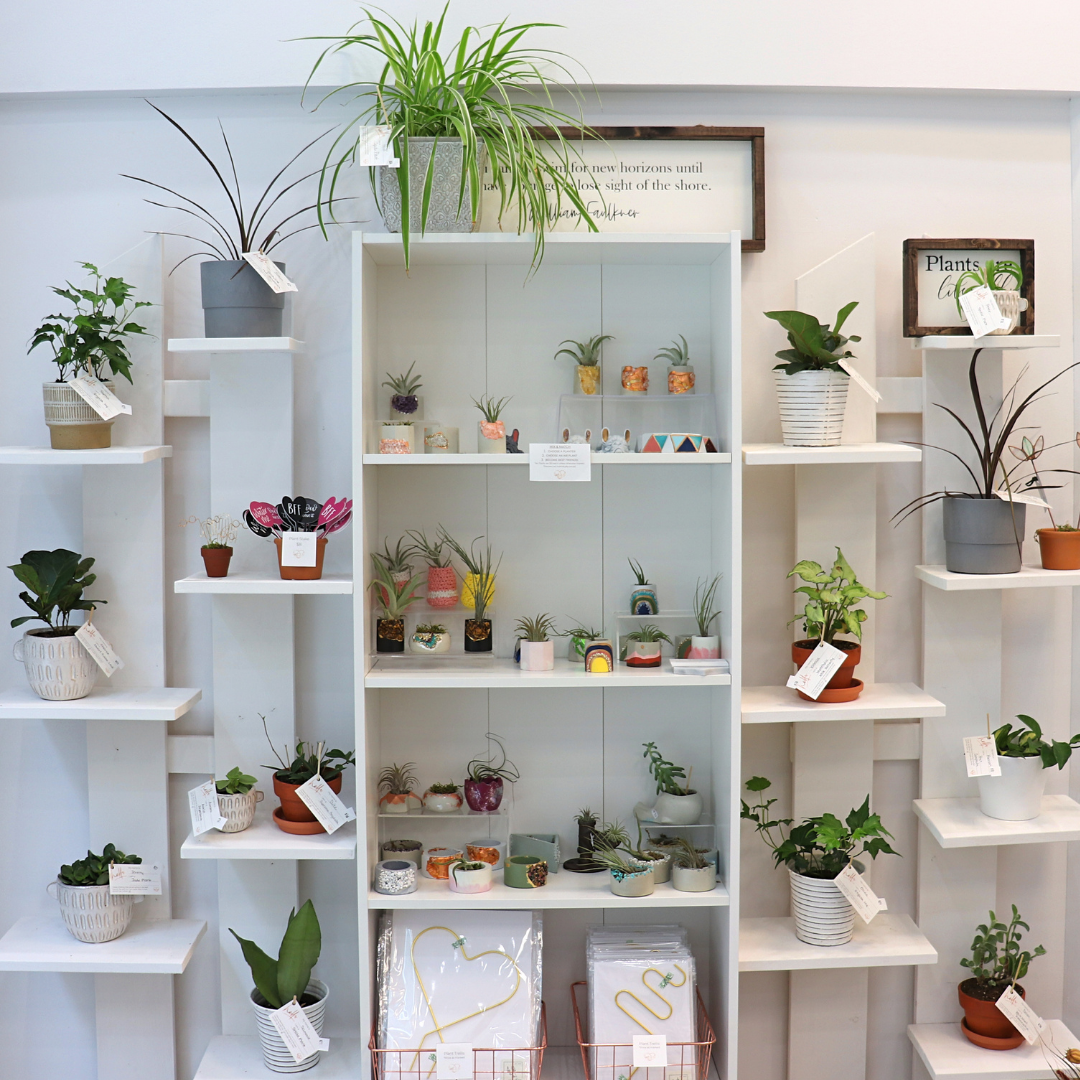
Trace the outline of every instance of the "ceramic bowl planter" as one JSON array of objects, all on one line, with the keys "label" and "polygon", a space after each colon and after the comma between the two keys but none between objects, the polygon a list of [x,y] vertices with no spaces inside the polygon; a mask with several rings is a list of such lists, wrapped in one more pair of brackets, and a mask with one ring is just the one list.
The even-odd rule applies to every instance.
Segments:
[{"label": "ceramic bowl planter", "polygon": [[546,671],[554,669],[554,642],[550,639],[546,641],[530,641],[522,639],[520,643],[520,666],[523,671]]},{"label": "ceramic bowl planter", "polygon": [[647,396],[649,387],[649,370],[647,366],[624,366],[621,371],[621,390],[624,395],[639,396]]},{"label": "ceramic bowl planter", "polygon": [[[482,206],[476,208],[474,216],[468,184],[459,206],[462,170],[463,144],[460,140],[443,138],[436,140],[431,137],[410,137],[408,141],[409,167],[410,227],[412,235],[419,235],[425,179],[434,150],[434,163],[426,229],[426,233],[474,233],[479,228]],[[378,169],[380,200],[379,204],[388,233],[400,233],[402,222],[401,193],[398,170],[380,165]],[[477,146],[479,170],[482,176],[487,158],[487,148],[480,141]]]},{"label": "ceramic bowl planter", "polygon": [[701,868],[686,867],[674,864],[671,870],[671,882],[675,891],[690,892],[706,892],[714,890],[716,886],[716,868],[711,863]]},{"label": "ceramic bowl planter", "polygon": [[833,446],[840,445],[850,378],[846,373],[832,370],[806,370],[790,376],[781,370],[774,371],[784,444],[788,446]]},{"label": "ceramic bowl planter", "polygon": [[89,943],[103,943],[120,937],[127,929],[132,919],[133,907],[136,897],[131,895],[110,895],[110,885],[70,886],[58,879],[47,886],[47,891],[55,887],[61,916],[67,930],[79,941]]},{"label": "ceramic bowl planter", "polygon": [[486,863],[467,863],[468,869],[463,866],[451,866],[448,881],[450,891],[463,894],[474,894],[490,891],[493,882],[492,865]]},{"label": "ceramic bowl planter", "polygon": [[704,636],[693,635],[690,640],[690,647],[686,658],[693,659],[720,659],[720,643],[718,635]]},{"label": "ceramic bowl planter", "polygon": [[630,613],[636,615],[654,615],[659,613],[658,600],[656,587],[650,584],[638,586],[632,590],[630,600]]},{"label": "ceramic bowl planter", "polygon": [[669,366],[667,370],[667,387],[668,393],[673,395],[686,394],[695,394],[695,375],[693,366],[688,364],[679,366]]},{"label": "ceramic bowl planter", "polygon": [[[205,336],[209,338],[258,337],[278,338],[282,336],[284,293],[276,294],[257,272],[244,260],[210,260],[200,265],[202,301]],[[285,274],[285,263],[275,262],[276,266]]]},{"label": "ceramic bowl planter", "polygon": [[[326,832],[323,827],[296,793],[297,788],[302,785],[285,783],[274,775],[273,780],[274,793],[280,799],[280,806],[274,809],[273,816],[275,823],[282,831],[297,835],[311,835]],[[334,779],[327,782],[327,786],[336,794],[340,794],[343,776],[339,775]]]},{"label": "ceramic bowl planter", "polygon": [[508,858],[505,863],[504,874],[504,884],[510,888],[528,889],[541,887],[546,884],[548,875],[548,866],[546,861],[536,856],[519,855]]},{"label": "ceramic bowl planter", "polygon": [[320,580],[322,576],[323,564],[325,549],[328,542],[325,537],[316,538],[316,566],[282,566],[282,538],[274,537],[279,566],[279,575],[282,580]]},{"label": "ceramic bowl planter", "polygon": [[423,851],[423,844],[417,840],[405,839],[385,841],[380,845],[380,853],[383,860],[402,860],[411,861],[419,868],[421,864]]},{"label": "ceramic bowl planter", "polygon": [[429,607],[437,609],[455,608],[458,600],[457,583],[456,574],[452,566],[443,567],[429,566],[427,573],[427,592],[426,599]]},{"label": "ceramic bowl planter", "polygon": [[574,390],[575,394],[590,395],[596,395],[601,390],[601,365],[586,365],[576,364],[575,369],[575,381]]},{"label": "ceramic bowl planter", "polygon": [[795,934],[798,939],[809,944],[823,946],[833,946],[845,944],[850,941],[853,935],[855,911],[832,879],[815,878],[799,874],[789,868],[791,891],[791,903],[795,924]]},{"label": "ceramic bowl planter", "polygon": [[1048,570],[1080,570],[1080,530],[1071,529],[1063,530],[1052,528],[1036,529],[1036,539],[1039,545],[1042,567]]},{"label": "ceramic bowl planter", "polygon": [[501,804],[504,791],[504,782],[502,777],[496,777],[490,780],[478,780],[466,779],[464,783],[465,799],[470,809],[475,812],[489,813],[497,810]]},{"label": "ceramic bowl planter", "polygon": [[626,657],[625,662],[629,667],[640,668],[660,667],[662,662],[661,650],[662,642],[627,641],[626,646]]},{"label": "ceramic bowl planter", "polygon": [[944,536],[946,543],[946,569],[952,572],[972,574],[1018,573],[1021,568],[1021,544],[1025,530],[1025,505],[994,498],[989,499],[956,497],[942,499]]},{"label": "ceramic bowl planter", "polygon": [[405,648],[404,639],[404,619],[400,618],[396,619],[378,618],[376,624],[376,653],[403,653]]},{"label": "ceramic bowl planter", "polygon": [[[799,691],[800,698],[821,703],[831,703],[854,700],[861,694],[864,684],[859,680],[854,678],[854,671],[861,658],[861,646],[854,642],[835,640],[831,643],[847,654],[841,666],[835,673],[816,700]],[[801,669],[820,643],[815,640],[804,640],[791,645],[792,661]]]},{"label": "ceramic bowl planter", "polygon": [[436,813],[453,813],[459,810],[463,804],[463,798],[460,792],[435,792],[429,789],[423,794],[423,809]]},{"label": "ceramic bowl planter", "polygon": [[484,653],[492,652],[493,643],[492,632],[492,624],[490,619],[479,620],[471,619],[466,619],[463,646],[465,652]]},{"label": "ceramic bowl planter", "polygon": [[450,651],[451,641],[451,635],[445,631],[436,633],[416,631],[411,635],[409,643],[409,651],[416,654],[429,655],[445,654]]},{"label": "ceramic bowl planter", "polygon": [[[968,1040],[978,1046],[994,1050],[1007,1050],[1017,1048],[1025,1039],[997,1007],[996,1001],[1003,989],[991,988],[990,992],[997,995],[991,1000],[972,996],[972,992],[978,992],[978,979],[972,978],[960,983],[958,987],[959,1002],[964,1011],[961,1028]],[[1017,984],[1015,989],[1022,999],[1027,997],[1023,987]]]},{"label": "ceramic bowl planter", "polygon": [[[256,988],[249,995],[255,1012],[264,1065],[271,1071],[279,1073],[297,1073],[307,1071],[319,1064],[320,1052],[316,1052],[297,1063],[278,1032],[270,1017],[275,1010],[269,1006]],[[311,979],[301,1000],[302,1010],[318,1034],[322,1035],[328,990],[325,984],[318,980]]]},{"label": "ceramic bowl planter", "polygon": [[214,547],[202,546],[200,551],[208,578],[226,578],[233,551],[231,546],[218,546]]},{"label": "ceramic bowl planter", "polygon": [[658,823],[676,825],[692,825],[698,823],[704,810],[703,797],[697,792],[681,795],[676,795],[664,792],[657,795],[653,808],[654,820]]},{"label": "ceramic bowl planter", "polygon": [[506,454],[505,427],[503,420],[496,421],[478,421],[478,453],[485,454]]},{"label": "ceramic bowl planter", "polygon": [[[111,446],[111,433],[115,418],[105,421],[67,382],[43,382],[43,392],[45,420],[50,432],[50,444],[52,449],[88,449],[107,448]],[[109,391],[115,393],[115,382],[102,380]]]},{"label": "ceramic bowl planter", "polygon": [[653,868],[636,862],[626,870],[609,870],[609,882],[612,895],[628,897],[638,897],[650,895],[654,892],[655,884]]},{"label": "ceramic bowl planter", "polygon": [[242,794],[217,794],[219,812],[227,821],[219,830],[224,833],[235,833],[243,831],[250,827],[253,821],[257,804],[263,801],[264,793],[256,788]]},{"label": "ceramic bowl planter", "polygon": [[989,817],[1001,820],[1021,821],[1034,819],[1040,815],[1042,798],[1045,785],[1045,770],[1040,756],[1018,757],[999,755],[998,759],[1001,770],[1001,776],[978,776],[981,812]]},{"label": "ceramic bowl planter", "polygon": [[449,877],[449,868],[455,862],[462,860],[464,853],[458,848],[436,847],[425,850],[421,865],[421,869],[425,876],[431,879],[447,881]]},{"label": "ceramic bowl planter", "polygon": [[63,627],[58,631],[45,628],[26,631],[14,644],[14,658],[23,663],[30,687],[42,699],[54,701],[76,700],[88,696],[95,684],[100,669],[82,644],[75,636],[76,627]]},{"label": "ceramic bowl planter", "polygon": [[990,331],[988,336],[993,335],[997,336],[1012,334],[1017,327],[1021,313],[1028,309],[1028,301],[1020,296],[1020,292],[1016,290],[993,290],[992,294],[1002,315],[1009,319],[1009,325],[1005,328]]}]

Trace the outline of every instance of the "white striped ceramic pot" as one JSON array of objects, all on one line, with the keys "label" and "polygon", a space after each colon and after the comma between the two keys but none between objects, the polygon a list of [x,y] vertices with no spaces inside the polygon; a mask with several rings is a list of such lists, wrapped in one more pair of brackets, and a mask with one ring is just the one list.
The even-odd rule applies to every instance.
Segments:
[{"label": "white striped ceramic pot", "polygon": [[[310,1070],[319,1063],[321,1053],[317,1052],[297,1063],[269,1018],[275,1010],[267,1005],[258,990],[252,990],[250,997],[256,1016],[264,1064],[269,1070],[280,1073],[297,1073]],[[306,994],[319,999],[313,1004],[304,1006],[302,1011],[320,1036],[323,1028],[325,1005],[329,989],[320,980],[311,979],[306,989]]]},{"label": "white striped ceramic pot", "polygon": [[14,644],[14,658],[23,663],[30,687],[42,699],[56,701],[76,700],[88,696],[96,682],[99,668],[82,644],[75,636],[73,627],[71,634],[60,636],[45,636],[52,632],[44,629],[27,630]]},{"label": "white striped ceramic pot", "polygon": [[795,934],[798,939],[807,943],[822,946],[836,946],[849,942],[853,935],[855,911],[832,879],[805,877],[789,869],[792,910],[795,922]]},{"label": "white striped ceramic pot", "polygon": [[791,376],[780,370],[774,372],[779,405],[784,444],[790,446],[831,446],[840,445],[850,379],[846,373],[829,370],[800,372]]},{"label": "white striped ceramic pot", "polygon": [[110,895],[109,884],[89,886],[69,886],[58,879],[47,886],[47,892],[55,888],[61,916],[66,928],[77,940],[88,943],[102,943],[113,940],[123,935],[131,922],[135,897],[130,895]]},{"label": "white striped ceramic pot", "polygon": [[226,824],[220,827],[220,831],[226,833],[235,833],[243,831],[250,827],[254,817],[256,804],[263,801],[264,793],[260,790],[254,789],[244,794],[218,794],[219,812],[226,820]]}]

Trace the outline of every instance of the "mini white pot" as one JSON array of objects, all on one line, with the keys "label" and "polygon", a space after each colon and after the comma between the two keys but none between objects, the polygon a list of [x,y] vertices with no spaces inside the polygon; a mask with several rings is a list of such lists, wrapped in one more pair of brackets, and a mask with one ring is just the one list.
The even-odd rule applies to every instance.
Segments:
[{"label": "mini white pot", "polygon": [[218,794],[219,813],[226,818],[226,825],[219,827],[222,833],[234,833],[243,831],[250,827],[254,817],[256,804],[263,801],[264,793],[256,788],[244,794]]},{"label": "mini white pot", "polygon": [[380,437],[379,454],[410,454],[421,453],[423,449],[418,449],[417,425],[412,424],[382,423],[380,429]]},{"label": "mini white pot", "polygon": [[74,634],[59,636],[43,636],[50,632],[46,629],[27,630],[14,644],[14,658],[23,663],[30,687],[42,699],[56,701],[76,700],[88,696],[95,684],[100,669]]},{"label": "mini white pot", "polygon": [[431,655],[449,653],[451,644],[451,637],[449,633],[438,633],[434,634],[422,633],[414,633],[409,640],[410,652],[418,654]]},{"label": "mini white pot", "polygon": [[47,892],[55,887],[61,916],[67,930],[79,941],[89,943],[103,943],[120,937],[127,929],[131,921],[133,905],[136,897],[129,895],[110,895],[108,884],[91,886],[69,886],[58,879],[46,886]]},{"label": "mini white pot", "polygon": [[978,776],[981,810],[984,815],[1001,820],[1028,820],[1038,817],[1041,812],[1041,802],[1045,784],[1045,773],[1041,757],[1011,757],[1001,755],[998,759],[1002,776]]},{"label": "mini white pot", "polygon": [[653,868],[636,862],[630,872],[621,872],[609,871],[609,881],[612,894],[619,896],[632,897],[646,896],[654,893],[655,881]]},{"label": "mini white pot", "polygon": [[554,669],[554,641],[550,640],[539,642],[520,640],[520,665],[522,670],[529,671],[545,671]]},{"label": "mini white pot", "polygon": [[504,421],[493,422],[483,421],[478,422],[478,452],[492,454],[506,454],[505,429]]},{"label": "mini white pot", "polygon": [[424,808],[435,813],[453,813],[460,809],[463,803],[463,798],[460,792],[452,793],[437,793],[428,790],[423,797]]},{"label": "mini white pot", "polygon": [[806,877],[789,869],[792,911],[795,922],[795,934],[798,939],[810,944],[824,946],[842,945],[850,941],[853,935],[855,912],[833,880]]},{"label": "mini white pot", "polygon": [[[276,1010],[260,1002],[265,1001],[256,990],[252,990],[250,996],[257,1023],[264,1064],[269,1070],[280,1073],[296,1073],[310,1070],[319,1063],[321,1053],[317,1052],[297,1063],[274,1026],[270,1016]],[[328,990],[325,984],[312,978],[306,989],[306,994],[320,998],[314,1004],[303,1007],[303,1012],[321,1037]]]},{"label": "mini white pot", "polygon": [[656,859],[651,859],[641,865],[647,865],[652,868],[655,884],[668,883],[671,879],[672,862],[670,854],[653,849],[649,849],[646,853],[661,856]]},{"label": "mini white pot", "polygon": [[831,446],[840,445],[850,379],[847,374],[831,370],[817,371],[805,371],[789,376],[782,370],[774,372],[779,405],[784,444],[791,446]]},{"label": "mini white pot", "polygon": [[492,886],[492,865],[485,863],[483,867],[478,869],[466,870],[458,868],[451,868],[448,880],[450,891],[465,894],[483,893],[490,890]]},{"label": "mini white pot", "polygon": [[657,796],[653,809],[655,815],[652,819],[659,823],[677,825],[692,825],[698,822],[703,812],[703,800],[698,792],[686,795],[677,795],[662,793]]},{"label": "mini white pot", "polygon": [[716,868],[710,864],[703,868],[691,868],[673,864],[671,874],[672,885],[676,891],[691,892],[703,892],[712,891],[716,886]]},{"label": "mini white pot", "polygon": [[720,645],[719,636],[715,635],[705,637],[694,635],[691,639],[691,645],[688,655],[688,659],[720,659]]}]

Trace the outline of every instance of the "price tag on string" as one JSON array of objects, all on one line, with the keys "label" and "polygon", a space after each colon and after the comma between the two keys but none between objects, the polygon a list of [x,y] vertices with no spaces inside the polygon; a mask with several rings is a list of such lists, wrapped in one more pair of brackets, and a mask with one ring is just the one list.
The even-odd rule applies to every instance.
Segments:
[{"label": "price tag on string", "polygon": [[1050,504],[1042,498],[1030,494],[1014,492],[1011,493],[1006,490],[995,490],[995,496],[1005,501],[1011,501],[1015,503],[1035,506],[1040,508],[1051,509]]},{"label": "price tag on string", "polygon": [[122,414],[131,415],[132,407],[122,402],[99,380],[93,376],[85,373],[68,380],[67,384],[79,394],[103,420],[108,420]]},{"label": "price tag on string", "polygon": [[101,670],[109,677],[116,671],[124,667],[124,662],[116,653],[109,642],[104,638],[89,620],[76,630],[75,636],[84,647]]},{"label": "price tag on string", "polygon": [[472,1080],[474,1073],[474,1056],[472,1043],[441,1043],[436,1048],[436,1080]]},{"label": "price tag on string", "polygon": [[1002,314],[993,295],[993,291],[988,286],[983,285],[961,294],[959,301],[962,310],[974,337],[982,337],[995,330],[1009,328],[1010,319]]},{"label": "price tag on string", "polygon": [[1032,1010],[1011,984],[996,1002],[997,1009],[1006,1016],[1022,1035],[1029,1045],[1034,1045],[1047,1029],[1047,1023]]},{"label": "price tag on string", "polygon": [[391,127],[387,125],[360,126],[355,149],[356,163],[366,167],[383,166],[396,169],[400,167],[400,160],[395,157],[391,141]]},{"label": "price tag on string", "polygon": [[281,566],[312,567],[317,566],[317,537],[315,532],[297,531],[283,531],[281,538]]},{"label": "price tag on string", "polygon": [[964,737],[964,753],[968,777],[989,776],[1001,776],[1001,770],[996,749],[995,739],[991,736]]},{"label": "price tag on string", "polygon": [[838,363],[843,369],[859,387],[861,389],[876,402],[881,401],[882,395],[845,359],[839,359]]},{"label": "price tag on string", "polygon": [[277,294],[288,292],[298,292],[298,288],[267,255],[260,251],[250,252],[243,252],[243,257],[269,286]]},{"label": "price tag on string", "polygon": [[221,815],[216,788],[216,781],[212,779],[188,792],[189,806],[194,836],[199,836],[215,828],[222,828],[227,822],[225,817]]},{"label": "price tag on string", "polygon": [[161,870],[160,865],[134,864],[120,864],[112,863],[109,869],[109,890],[111,895],[162,895]]},{"label": "price tag on string", "polygon": [[838,888],[865,923],[869,924],[878,913],[887,909],[887,902],[876,895],[865,880],[850,863],[834,880]]},{"label": "price tag on string", "polygon": [[320,1051],[327,1051],[329,1047],[329,1040],[321,1038],[295,998],[280,1009],[270,1013],[270,1019],[288,1050],[298,1064]]},{"label": "price tag on string", "polygon": [[821,641],[795,675],[788,678],[786,686],[798,690],[815,700],[841,666],[846,655],[843,651],[825,642]]},{"label": "price tag on string", "polygon": [[666,1067],[668,1060],[666,1036],[632,1034],[633,1068],[639,1068]]},{"label": "price tag on string", "polygon": [[348,821],[356,819],[355,809],[346,807],[322,777],[317,774],[308,781],[298,787],[295,792],[330,835]]}]

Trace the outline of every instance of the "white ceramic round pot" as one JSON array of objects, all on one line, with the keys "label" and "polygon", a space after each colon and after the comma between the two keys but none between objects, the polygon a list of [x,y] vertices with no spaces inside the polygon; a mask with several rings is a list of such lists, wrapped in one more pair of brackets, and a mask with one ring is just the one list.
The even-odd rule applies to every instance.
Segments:
[{"label": "white ceramic round pot", "polygon": [[715,890],[716,882],[716,869],[711,863],[702,868],[691,868],[673,864],[671,880],[675,891],[692,892],[705,892]]},{"label": "white ceramic round pot", "polygon": [[554,641],[550,640],[538,642],[524,640],[520,640],[520,665],[522,670],[529,671],[545,671],[554,669]]},{"label": "white ceramic round pot", "polygon": [[219,813],[226,819],[226,824],[219,829],[222,833],[235,833],[243,831],[250,827],[254,817],[256,804],[263,801],[264,793],[256,788],[244,794],[218,794]]},{"label": "white ceramic round pot", "polygon": [[468,894],[482,893],[490,890],[492,886],[492,866],[485,862],[482,867],[468,870],[457,867],[451,867],[448,882],[450,890],[457,893]]},{"label": "white ceramic round pot", "polygon": [[780,370],[774,372],[779,405],[784,444],[791,446],[827,446],[840,445],[850,378],[846,373],[829,370],[819,371],[803,371],[791,376]]},{"label": "white ceramic round pot", "polygon": [[[671,879],[671,872],[672,866],[670,854],[657,850],[649,849],[644,853],[655,856],[643,864],[652,867],[655,884],[668,883]],[[635,865],[637,860],[631,860]]]},{"label": "white ceramic round pot", "polygon": [[[275,1010],[267,1005],[258,990],[252,990],[250,996],[257,1023],[264,1065],[271,1071],[281,1073],[298,1073],[314,1068],[319,1062],[320,1054],[317,1052],[297,1063],[274,1026],[270,1016]],[[315,1003],[303,1007],[303,1012],[321,1037],[328,990],[325,984],[312,978],[306,989],[306,994],[318,998]]]},{"label": "white ceramic round pot", "polygon": [[460,792],[448,793],[438,793],[428,790],[423,797],[423,804],[425,809],[436,813],[453,813],[460,809],[463,803],[463,798]]},{"label": "white ceramic round pot", "polygon": [[[111,429],[116,419],[104,420],[69,384],[54,382],[43,383],[43,392],[45,421],[50,430],[50,444],[53,449],[83,449],[106,448],[111,446]],[[104,379],[104,384],[109,391],[115,393],[115,383]]]},{"label": "white ceramic round pot", "polygon": [[798,939],[807,943],[822,946],[832,946],[844,944],[850,941],[853,935],[855,912],[833,880],[814,878],[801,875],[789,869],[792,911],[795,922],[795,934]]},{"label": "white ceramic round pot", "polygon": [[695,792],[687,795],[659,794],[654,805],[655,819],[658,823],[677,825],[692,825],[698,822],[703,812],[703,800],[699,793]]},{"label": "white ceramic round pot", "polygon": [[612,894],[619,896],[630,897],[647,896],[653,893],[655,886],[654,872],[651,866],[644,866],[640,864],[635,864],[629,872],[609,871],[610,886]]},{"label": "white ceramic round pot", "polygon": [[38,696],[46,700],[59,701],[75,700],[88,696],[96,683],[99,667],[73,633],[61,636],[46,636],[52,632],[47,629],[28,630],[14,645],[14,658],[23,663],[30,686]]},{"label": "white ceramic round pot", "polygon": [[1041,757],[1011,757],[1002,755],[998,758],[1001,770],[1001,777],[985,776],[978,777],[981,810],[984,815],[1001,820],[1028,820],[1038,817],[1041,812],[1041,802],[1045,784],[1045,773]]},{"label": "white ceramic round pot", "polygon": [[688,654],[688,659],[720,659],[720,646],[719,635],[705,636],[693,635],[691,639],[691,645]]},{"label": "white ceramic round pot", "polygon": [[55,887],[61,916],[67,930],[79,941],[89,943],[103,943],[118,938],[127,930],[132,918],[133,904],[136,898],[130,895],[111,896],[108,884],[89,886],[69,886],[58,879],[47,886],[47,892]]}]

